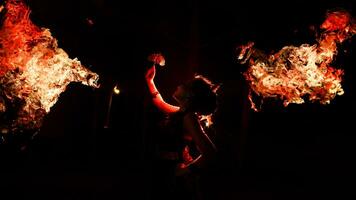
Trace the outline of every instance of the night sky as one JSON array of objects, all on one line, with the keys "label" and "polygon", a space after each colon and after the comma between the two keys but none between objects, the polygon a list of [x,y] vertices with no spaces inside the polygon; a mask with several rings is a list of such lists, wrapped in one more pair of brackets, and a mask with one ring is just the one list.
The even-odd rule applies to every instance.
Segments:
[{"label": "night sky", "polygon": [[[101,89],[94,89],[75,83],[70,85],[46,117],[42,128],[24,152],[6,152],[0,162],[0,193],[12,195],[8,199],[150,199],[150,182],[154,179],[150,173],[152,133],[145,128],[157,111],[150,104],[143,74],[147,68],[146,56],[154,52],[160,52],[166,57],[166,66],[157,70],[156,83],[167,102],[175,103],[170,96],[178,85],[191,78],[196,73],[203,74],[214,82],[222,84],[219,94],[219,108],[215,115],[216,135],[212,136],[219,150],[217,162],[203,178],[202,190],[206,199],[228,200],[233,199],[249,200],[284,199],[323,199],[331,196],[335,199],[351,199],[355,188],[356,148],[355,113],[355,42],[350,40],[341,45],[333,66],[344,69],[345,73],[342,84],[345,91],[344,96],[338,96],[328,105],[313,103],[283,107],[282,101],[266,100],[261,113],[252,111],[247,97],[248,87],[241,74],[247,68],[236,61],[235,47],[253,40],[257,47],[267,53],[277,51],[287,45],[315,44],[316,40],[313,28],[317,30],[324,19],[327,11],[341,8],[356,16],[355,3],[351,0],[285,1],[281,3],[274,1],[215,1],[181,0],[176,2],[159,0],[140,2],[136,1],[94,0],[27,0],[32,11],[31,18],[37,26],[49,28],[61,47],[73,58],[77,57],[86,67],[100,75]],[[122,93],[112,97],[109,128],[104,128],[111,88],[117,83]]]}]

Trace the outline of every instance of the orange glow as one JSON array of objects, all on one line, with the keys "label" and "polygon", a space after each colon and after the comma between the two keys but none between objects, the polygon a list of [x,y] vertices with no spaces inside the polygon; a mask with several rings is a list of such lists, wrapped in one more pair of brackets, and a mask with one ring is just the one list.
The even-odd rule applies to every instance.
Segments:
[{"label": "orange glow", "polygon": [[119,85],[115,85],[115,88],[114,86],[113,91],[115,95],[119,95],[120,94],[120,90],[118,86]]},{"label": "orange glow", "polygon": [[[15,110],[15,117],[8,125],[8,129],[15,130],[19,128],[26,129],[34,129],[40,127],[44,116],[57,101],[61,93],[65,91],[67,85],[72,82],[77,82],[97,88],[98,75],[85,68],[77,59],[71,59],[64,50],[58,47],[56,39],[52,37],[49,29],[38,27],[31,22],[30,17],[30,10],[23,1],[15,0],[7,0],[5,7],[6,12],[0,32],[0,91],[0,112],[5,112],[8,107]],[[3,103],[8,102],[8,104]]]},{"label": "orange glow", "polygon": [[154,63],[155,64],[157,64],[161,66],[165,66],[165,60],[163,56],[161,55],[163,54],[158,53],[156,54],[151,54],[148,58],[148,60]]},{"label": "orange glow", "polygon": [[[298,47],[294,46],[284,46],[277,54],[265,55],[253,48],[253,43],[237,48],[241,51],[237,58],[243,63],[249,60],[249,67],[244,74],[245,79],[248,81],[250,88],[255,94],[263,98],[277,98],[283,100],[285,107],[290,103],[295,103],[299,104],[304,103],[304,98],[308,97],[310,101],[318,101],[323,104],[328,104],[337,95],[342,95],[344,92],[341,85],[343,70],[331,67],[330,64],[337,53],[337,45],[356,33],[355,25],[348,13],[339,11],[340,12],[331,12],[327,14],[326,20],[322,23],[321,28],[323,31],[316,45],[304,44]],[[253,102],[252,93],[250,93],[249,97],[253,110],[258,110]]]},{"label": "orange glow", "polygon": [[209,128],[212,124],[213,126],[212,114],[208,115],[198,115],[199,117],[199,119],[200,123],[204,126],[202,127]]},{"label": "orange glow", "polygon": [[188,146],[185,146],[183,150],[183,154],[182,152],[183,156],[182,154],[184,164],[186,164],[186,165],[193,161],[193,157],[190,155],[190,151]]}]

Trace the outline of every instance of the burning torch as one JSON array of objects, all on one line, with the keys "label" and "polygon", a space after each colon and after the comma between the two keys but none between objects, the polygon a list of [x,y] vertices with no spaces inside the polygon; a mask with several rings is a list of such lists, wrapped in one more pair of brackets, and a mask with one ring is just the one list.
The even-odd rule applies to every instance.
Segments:
[{"label": "burning torch", "polygon": [[148,61],[153,62],[154,65],[158,65],[162,67],[165,66],[165,60],[162,54],[158,53],[153,53],[155,54],[150,54],[152,55],[148,56],[148,59],[147,57]]}]

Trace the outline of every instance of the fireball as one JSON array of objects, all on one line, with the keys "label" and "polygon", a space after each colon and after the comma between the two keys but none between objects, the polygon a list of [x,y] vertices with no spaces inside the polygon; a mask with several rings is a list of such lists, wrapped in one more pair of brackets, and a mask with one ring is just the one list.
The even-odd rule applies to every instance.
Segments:
[{"label": "fireball", "polygon": [[3,15],[2,24],[0,31],[0,126],[1,132],[20,132],[26,130],[36,130],[41,127],[44,116],[49,112],[51,108],[57,101],[60,95],[71,82],[78,82],[96,88],[100,86],[97,83],[99,76],[82,65],[79,60],[69,58],[68,54],[62,49],[58,47],[57,40],[53,38],[49,29],[39,27],[32,23],[30,19],[30,8],[21,0],[7,0],[1,13]]},{"label": "fireball", "polygon": [[254,43],[251,42],[246,45],[239,47],[240,53],[237,58],[243,64],[249,62],[249,67],[243,74],[250,87],[250,93],[249,98],[253,109],[257,111],[252,94],[265,98],[274,98],[282,100],[285,106],[291,103],[299,104],[304,103],[306,98],[313,102],[319,102],[322,104],[327,104],[338,95],[343,95],[344,91],[341,84],[344,71],[340,69],[335,68],[330,65],[337,53],[337,45],[341,43],[352,36],[356,33],[356,26],[348,13],[343,11],[329,12],[326,19],[320,27],[323,31],[320,37],[315,45],[304,44],[300,46],[285,46],[277,53],[270,55],[265,55],[258,50],[253,48]]}]

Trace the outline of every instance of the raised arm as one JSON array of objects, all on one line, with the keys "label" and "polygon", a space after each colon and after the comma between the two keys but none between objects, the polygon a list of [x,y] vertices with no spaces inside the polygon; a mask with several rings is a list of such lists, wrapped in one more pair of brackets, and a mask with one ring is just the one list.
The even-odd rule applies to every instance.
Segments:
[{"label": "raised arm", "polygon": [[154,82],[155,72],[156,72],[155,65],[152,66],[152,67],[148,69],[145,76],[149,91],[151,95],[153,103],[158,109],[165,113],[172,113],[176,112],[180,109],[178,106],[174,106],[164,101],[164,100],[158,90]]}]

